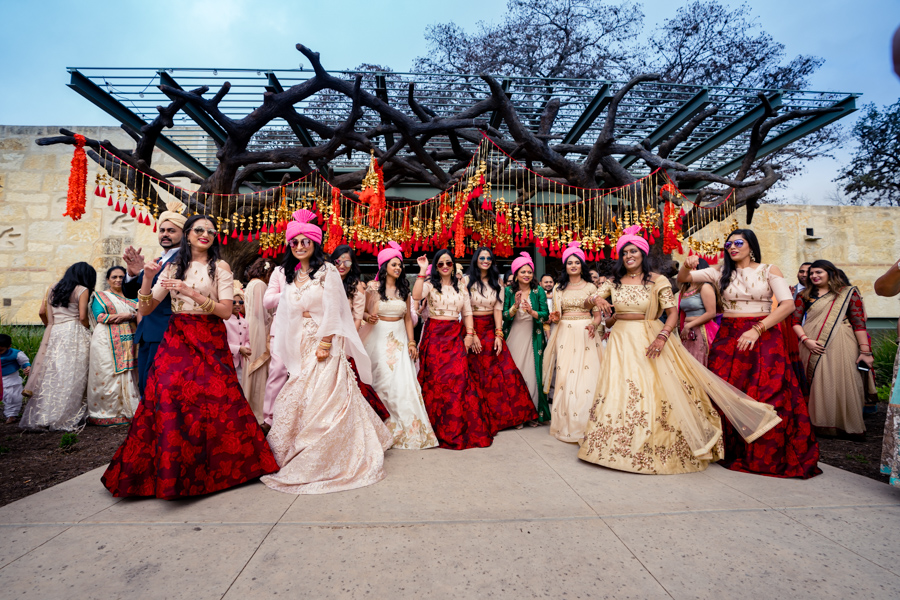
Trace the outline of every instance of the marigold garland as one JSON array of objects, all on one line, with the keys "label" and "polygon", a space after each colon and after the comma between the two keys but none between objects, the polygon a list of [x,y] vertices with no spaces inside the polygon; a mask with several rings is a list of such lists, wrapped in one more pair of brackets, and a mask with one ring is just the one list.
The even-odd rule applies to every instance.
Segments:
[{"label": "marigold garland", "polygon": [[71,169],[68,184],[66,211],[63,216],[68,216],[77,221],[85,214],[86,200],[87,170],[87,159],[84,147],[86,141],[85,137],[79,134],[75,134],[76,143],[71,165]]}]

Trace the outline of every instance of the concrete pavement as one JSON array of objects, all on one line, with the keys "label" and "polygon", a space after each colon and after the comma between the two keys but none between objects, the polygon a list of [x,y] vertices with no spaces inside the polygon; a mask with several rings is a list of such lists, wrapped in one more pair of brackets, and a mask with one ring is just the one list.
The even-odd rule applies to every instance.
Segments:
[{"label": "concrete pavement", "polygon": [[550,438],[545,427],[502,432],[489,449],[463,450],[389,451],[386,456],[387,479],[373,486],[344,493],[299,497],[271,491],[257,482],[199,499],[179,501],[114,499],[100,485],[101,468],[0,509],[0,598],[184,598],[194,600],[210,598],[576,598],[900,598],[900,489],[823,465],[824,474],[809,481],[781,480],[731,472],[714,465],[702,474],[646,476],[613,471],[578,461],[576,447]]}]

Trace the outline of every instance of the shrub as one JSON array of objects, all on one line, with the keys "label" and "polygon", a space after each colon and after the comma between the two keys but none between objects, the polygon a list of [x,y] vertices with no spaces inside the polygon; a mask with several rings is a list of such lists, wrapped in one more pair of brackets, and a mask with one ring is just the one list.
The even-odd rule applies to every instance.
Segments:
[{"label": "shrub", "polygon": [[72,449],[77,442],[78,438],[77,434],[73,433],[64,433],[61,438],[60,442],[59,447],[64,450],[68,450]]},{"label": "shrub", "polygon": [[890,385],[892,377],[894,363],[898,348],[898,345],[891,335],[885,335],[883,336],[873,337],[872,345],[876,383],[878,387]]}]

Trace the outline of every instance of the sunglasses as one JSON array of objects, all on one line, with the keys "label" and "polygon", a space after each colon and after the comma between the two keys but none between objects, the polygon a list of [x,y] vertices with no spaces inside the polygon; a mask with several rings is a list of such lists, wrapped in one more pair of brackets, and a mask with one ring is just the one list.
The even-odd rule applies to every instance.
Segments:
[{"label": "sunglasses", "polygon": [[344,260],[342,261],[338,259],[334,261],[334,265],[340,267],[338,266],[343,266],[347,268],[351,267],[353,263],[352,260]]},{"label": "sunglasses", "polygon": [[479,257],[478,261],[481,262],[492,262],[492,258],[488,256],[481,256],[483,257]]},{"label": "sunglasses", "polygon": [[303,248],[308,248],[312,246],[312,240],[305,238],[301,239],[297,238],[293,238],[289,243],[290,247],[295,249],[299,246]]},{"label": "sunglasses", "polygon": [[206,229],[200,226],[192,228],[192,230],[196,235],[200,236],[206,233],[211,237],[216,237],[217,233],[216,229]]},{"label": "sunglasses", "polygon": [[439,268],[451,267],[453,263],[451,262],[439,262],[437,265],[438,269]]},{"label": "sunglasses", "polygon": [[246,303],[243,301],[239,301],[241,300],[237,301],[236,300],[235,304],[239,305],[243,305]]},{"label": "sunglasses", "polygon": [[733,246],[739,249],[745,245],[745,240],[738,239],[738,240],[731,241],[725,242],[724,247],[727,251],[729,249]]}]

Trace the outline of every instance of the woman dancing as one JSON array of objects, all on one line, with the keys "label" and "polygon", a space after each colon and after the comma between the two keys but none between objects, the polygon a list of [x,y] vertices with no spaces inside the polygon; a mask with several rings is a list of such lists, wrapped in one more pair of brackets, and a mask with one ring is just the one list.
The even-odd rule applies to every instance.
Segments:
[{"label": "woman dancing", "polygon": [[537,419],[529,422],[533,426],[550,420],[550,411],[542,380],[542,364],[545,344],[544,325],[549,316],[548,304],[545,292],[537,283],[534,276],[534,264],[529,253],[523,252],[512,262],[513,286],[508,289],[504,299],[503,312],[503,329],[509,350],[518,369],[525,381],[534,407],[537,412]]},{"label": "woman dancing", "polygon": [[553,293],[555,311],[549,315],[551,322],[560,324],[553,333],[547,345],[548,350],[544,354],[542,379],[545,393],[549,392],[549,387],[555,371],[556,378],[551,411],[550,434],[562,441],[576,443],[583,438],[589,411],[595,399],[602,355],[600,336],[596,334],[602,316],[598,309],[592,318],[592,299],[597,291],[596,287],[582,278],[586,272],[584,252],[580,248],[580,242],[574,241],[569,243],[562,257],[565,268],[557,280]]},{"label": "woman dancing", "polygon": [[[331,261],[336,267],[341,277],[347,298],[349,302],[352,316],[357,332],[364,321],[366,301],[366,287],[362,280],[362,273],[355,254],[349,245],[339,245],[331,255]],[[390,415],[375,390],[372,386],[360,380],[355,361],[352,357],[348,357],[352,369],[361,392],[366,400],[382,420],[387,420]]]},{"label": "woman dancing", "polygon": [[137,389],[136,366],[136,348],[133,342],[137,316],[137,301],[123,297],[122,285],[126,274],[125,267],[113,266],[106,272],[107,291],[95,292],[90,303],[91,319],[94,329],[91,339],[90,364],[87,390],[88,422],[93,425],[109,426],[129,423],[140,401],[140,396]]},{"label": "woman dancing", "polygon": [[[611,308],[604,298],[611,298],[616,311],[616,324],[612,328],[601,369],[596,400],[591,407],[589,420],[578,456],[582,460],[619,470],[649,474],[675,474],[701,471],[723,456],[722,428],[720,416],[711,402],[710,397],[737,423],[746,440],[753,441],[780,422],[772,407],[754,401],[717,378],[691,356],[673,333],[677,310],[669,279],[651,271],[647,259],[649,243],[637,234],[641,226],[627,228],[616,244],[618,259],[611,281],[604,282],[593,300],[605,313]],[[658,318],[664,312],[668,315],[665,326]]]},{"label": "woman dancing", "polygon": [[229,488],[275,471],[278,467],[255,417],[241,390],[228,346],[224,322],[232,314],[233,280],[229,264],[219,259],[219,246],[212,218],[204,215],[195,215],[186,220],[179,256],[165,267],[156,284],[150,285],[160,268],[159,259],[145,263],[143,281],[138,297],[140,314],[148,315],[167,295],[171,295],[173,315],[156,354],[143,399],[136,412],[126,438],[115,454],[101,480],[114,497],[151,496],[168,499],[205,494]]},{"label": "woman dancing", "polygon": [[490,427],[474,385],[470,381],[467,353],[470,349],[481,350],[478,339],[474,334],[471,303],[467,289],[459,284],[450,251],[443,249],[434,254],[431,277],[426,280],[428,264],[426,256],[421,256],[416,260],[420,270],[413,288],[413,301],[427,299],[429,317],[424,327],[419,352],[420,367],[418,377],[430,422],[442,447],[459,450],[469,448],[490,446],[492,442]]},{"label": "woman dancing", "polygon": [[390,432],[362,396],[347,358],[355,358],[362,381],[370,380],[370,363],[356,329],[343,283],[335,265],[327,260],[321,246],[323,231],[311,223],[316,215],[308,210],[297,210],[285,232],[290,249],[283,262],[285,283],[273,326],[275,351],[283,360],[290,377],[275,402],[273,421],[268,440],[280,467],[277,473],[261,478],[264,484],[275,490],[297,494],[318,494],[353,489],[376,483],[384,477],[384,452],[394,443]]},{"label": "woman dancing", "polygon": [[[762,263],[761,251],[755,234],[750,229],[736,229],[726,238],[724,262],[719,267],[693,271],[700,261],[697,256],[687,257],[678,274],[678,282],[708,282],[719,286],[725,308],[721,326],[710,350],[709,367],[712,372],[751,397],[774,407],[781,420],[780,424],[749,446],[735,430],[728,417],[724,423],[725,458],[721,464],[729,469],[778,477],[812,477],[822,472],[817,465],[819,451],[812,428],[806,403],[789,359],[784,337],[778,324],[793,313],[794,306],[791,292],[778,267]],[[775,310],[771,311],[773,294],[778,304]]]},{"label": "woman dancing", "polygon": [[488,420],[492,436],[509,427],[521,428],[524,423],[539,418],[530,396],[528,387],[503,339],[503,310],[504,296],[499,274],[492,251],[486,247],[480,247],[474,253],[464,282],[470,297],[473,314],[473,324],[480,349],[468,354],[470,381],[475,387],[481,400],[485,416]]},{"label": "woman dancing", "polygon": [[87,262],[78,262],[69,267],[61,280],[48,290],[39,310],[39,315],[46,327],[32,370],[24,389],[23,395],[30,398],[23,413],[19,426],[26,429],[75,430],[82,427],[87,411],[85,398],[89,369],[91,338],[89,327],[89,301],[96,282],[96,270]]},{"label": "woman dancing", "polygon": [[372,363],[372,385],[390,415],[385,423],[393,435],[393,448],[406,449],[422,449],[436,447],[438,442],[427,415],[414,363],[418,355],[413,329],[410,285],[405,274],[401,247],[395,242],[390,243],[377,257],[379,268],[375,281],[370,282],[367,289],[365,321],[362,331],[363,343]]}]

